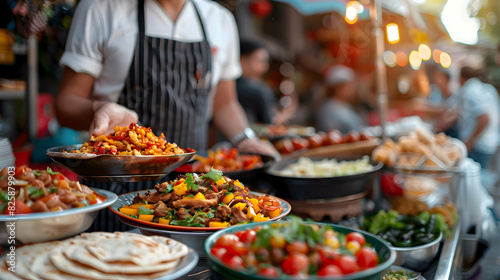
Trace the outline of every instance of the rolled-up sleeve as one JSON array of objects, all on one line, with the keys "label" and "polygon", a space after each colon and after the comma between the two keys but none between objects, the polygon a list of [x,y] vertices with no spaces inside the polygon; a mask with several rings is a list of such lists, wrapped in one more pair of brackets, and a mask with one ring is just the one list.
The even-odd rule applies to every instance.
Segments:
[{"label": "rolled-up sleeve", "polygon": [[101,74],[103,66],[103,48],[106,37],[102,12],[98,3],[94,0],[82,0],[77,7],[71,25],[67,40],[65,51],[60,61],[61,66],[66,66],[78,73],[86,73],[96,78]]}]

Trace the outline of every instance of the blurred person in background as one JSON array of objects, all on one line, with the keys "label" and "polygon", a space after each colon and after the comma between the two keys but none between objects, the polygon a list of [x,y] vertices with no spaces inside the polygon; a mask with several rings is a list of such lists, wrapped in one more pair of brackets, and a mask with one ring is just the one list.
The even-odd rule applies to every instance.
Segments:
[{"label": "blurred person in background", "polygon": [[328,71],[325,77],[326,95],[326,99],[315,114],[315,126],[320,131],[329,131],[335,129],[344,134],[354,130],[358,131],[364,127],[364,123],[361,117],[354,109],[352,104],[356,99],[356,76],[354,71],[349,67],[342,65],[333,65]]},{"label": "blurred person in background", "polygon": [[290,118],[294,111],[295,104],[289,104],[292,106],[283,106],[286,108],[280,110],[276,96],[272,89],[264,82],[263,77],[269,71],[270,55],[267,49],[263,43],[255,39],[242,38],[240,41],[240,59],[242,70],[242,76],[236,80],[236,87],[238,99],[246,114],[249,123],[275,124],[279,125],[284,123]]},{"label": "blurred person in background", "polygon": [[482,168],[486,168],[490,160],[497,148],[500,126],[499,105],[498,94],[495,88],[491,85],[480,80],[480,71],[467,67],[462,67],[460,74],[460,82],[461,86],[457,93],[457,106],[459,107],[458,126],[458,131],[459,139],[464,142],[469,152],[469,157],[481,164]]}]

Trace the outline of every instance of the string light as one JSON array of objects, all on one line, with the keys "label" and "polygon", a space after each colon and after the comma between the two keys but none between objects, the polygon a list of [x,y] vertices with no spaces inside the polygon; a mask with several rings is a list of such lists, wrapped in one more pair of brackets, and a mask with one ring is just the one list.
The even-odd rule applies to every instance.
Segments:
[{"label": "string light", "polygon": [[422,63],[422,58],[418,51],[412,51],[410,54],[409,58],[409,62],[412,68],[416,70],[417,69],[419,69]]},{"label": "string light", "polygon": [[390,23],[386,25],[387,36],[388,42],[392,44],[396,44],[400,40],[399,31],[398,25],[395,23]]},{"label": "string light", "polygon": [[440,55],[440,63],[442,67],[446,68],[450,67],[452,61],[450,55],[445,52],[442,52]]},{"label": "string light", "polygon": [[422,59],[426,61],[430,59],[431,57],[431,48],[424,44],[420,44],[418,48],[418,51]]}]

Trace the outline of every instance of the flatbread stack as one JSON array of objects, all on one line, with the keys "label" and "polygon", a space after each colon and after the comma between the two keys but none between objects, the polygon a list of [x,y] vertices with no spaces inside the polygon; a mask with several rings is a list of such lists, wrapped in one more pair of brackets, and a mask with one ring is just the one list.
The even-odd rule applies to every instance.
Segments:
[{"label": "flatbread stack", "polygon": [[118,232],[113,233],[95,232],[93,233],[83,233],[78,236],[61,241],[49,242],[27,245],[16,249],[16,262],[15,273],[8,271],[9,265],[6,258],[0,259],[0,279],[30,279],[75,280],[85,279],[114,280],[122,279],[127,280],[135,280],[156,279],[170,274],[173,270],[188,253],[188,248],[183,244],[169,238],[157,236],[150,237],[132,233]]}]

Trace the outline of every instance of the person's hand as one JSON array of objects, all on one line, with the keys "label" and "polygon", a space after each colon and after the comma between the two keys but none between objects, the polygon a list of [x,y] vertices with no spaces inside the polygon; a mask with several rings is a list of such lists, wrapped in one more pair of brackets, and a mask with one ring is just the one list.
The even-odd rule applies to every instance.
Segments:
[{"label": "person's hand", "polygon": [[109,102],[95,102],[93,106],[94,108],[94,118],[90,128],[90,132],[95,136],[102,135],[106,135],[114,131],[115,126],[127,126],[134,122],[138,122],[138,117],[137,113],[122,106],[115,103]]},{"label": "person's hand", "polygon": [[269,141],[264,141],[258,138],[249,138],[240,142],[237,146],[237,147],[240,152],[244,152],[253,153],[272,156],[276,159],[279,159],[280,155],[276,149],[274,147]]}]

